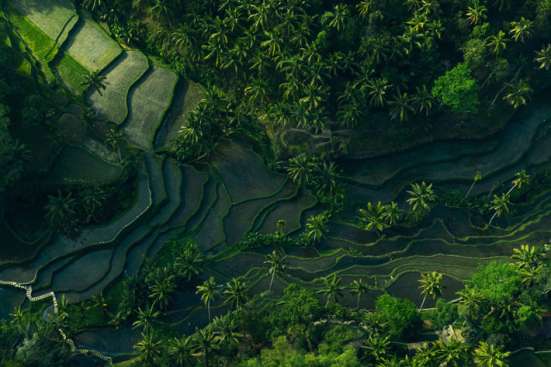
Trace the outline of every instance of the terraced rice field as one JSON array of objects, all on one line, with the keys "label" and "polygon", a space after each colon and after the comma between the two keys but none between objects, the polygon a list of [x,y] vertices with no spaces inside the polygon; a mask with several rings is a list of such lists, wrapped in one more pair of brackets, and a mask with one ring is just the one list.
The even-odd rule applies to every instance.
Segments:
[{"label": "terraced rice field", "polygon": [[[122,276],[137,274],[146,258],[154,257],[166,241],[175,237],[195,238],[203,251],[214,260],[204,276],[214,275],[220,283],[238,275],[244,275],[257,292],[266,289],[268,281],[263,259],[269,248],[240,252],[234,247],[249,231],[272,233],[279,218],[286,221],[286,231],[294,235],[302,229],[306,215],[316,208],[316,200],[311,194],[297,188],[283,176],[270,171],[259,156],[247,146],[233,142],[222,142],[209,162],[195,166],[183,165],[155,153],[153,149],[165,145],[183,123],[181,116],[200,98],[188,98],[178,88],[186,88],[175,73],[158,65],[151,66],[146,56],[137,51],[121,51],[88,17],[80,18],[61,50],[65,57],[70,57],[88,72],[101,71],[106,77],[107,89],[101,93],[90,91],[89,100],[99,115],[122,126],[130,141],[144,151],[136,198],[131,208],[110,223],[87,229],[76,239],[57,236],[45,241],[25,260],[0,265],[0,280],[17,282],[31,286],[33,295],[45,294],[51,290],[73,301],[84,300],[102,291]],[[276,280],[275,289],[279,290],[291,281],[315,288],[320,286],[318,278],[337,272],[346,283],[359,278],[366,279],[373,290],[361,299],[363,306],[370,306],[375,296],[385,291],[419,301],[416,282],[420,272],[434,270],[446,274],[445,296],[450,297],[476,268],[490,261],[506,259],[513,248],[524,242],[542,243],[550,238],[551,218],[551,191],[545,191],[528,203],[514,205],[514,215],[497,222],[500,227],[480,228],[480,220],[463,209],[439,206],[416,228],[399,228],[381,237],[358,228],[354,220],[355,211],[369,201],[388,201],[396,199],[404,206],[404,189],[413,181],[428,180],[442,188],[466,191],[476,171],[481,171],[484,179],[474,187],[473,194],[486,194],[508,181],[522,168],[533,172],[546,169],[551,158],[551,109],[544,95],[533,101],[530,108],[521,111],[503,132],[481,141],[463,141],[427,144],[407,151],[365,160],[343,161],[347,201],[343,215],[333,220],[328,237],[316,248],[288,248],[288,272]],[[207,318],[195,295],[180,294],[167,320],[184,328],[191,328]],[[102,41],[94,55],[87,51],[95,37]],[[22,300],[20,293],[6,295],[14,304]],[[354,303],[353,296],[347,295],[344,302]]]}]

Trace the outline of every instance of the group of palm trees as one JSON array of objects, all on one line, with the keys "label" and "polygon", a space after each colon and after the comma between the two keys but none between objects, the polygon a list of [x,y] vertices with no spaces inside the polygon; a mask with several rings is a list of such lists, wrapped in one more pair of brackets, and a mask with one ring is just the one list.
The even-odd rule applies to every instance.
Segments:
[{"label": "group of palm trees", "polygon": [[490,208],[493,213],[489,221],[488,226],[491,226],[495,219],[501,217],[506,214],[510,212],[511,199],[511,195],[514,190],[520,190],[530,183],[531,176],[524,170],[521,170],[515,174],[515,177],[512,181],[511,186],[507,192],[500,194],[494,194],[490,204]]},{"label": "group of palm trees", "polygon": [[[381,235],[387,229],[395,225],[405,217],[403,209],[402,211],[396,202],[392,202],[385,204],[378,202],[375,204],[369,202],[366,207],[358,210],[358,218],[362,228],[368,231],[375,231]],[[432,206],[436,202],[437,198],[431,183],[420,182],[418,183],[412,183],[407,191],[408,197],[406,201],[410,209],[408,213],[411,219],[417,221],[421,219],[430,211]]]}]

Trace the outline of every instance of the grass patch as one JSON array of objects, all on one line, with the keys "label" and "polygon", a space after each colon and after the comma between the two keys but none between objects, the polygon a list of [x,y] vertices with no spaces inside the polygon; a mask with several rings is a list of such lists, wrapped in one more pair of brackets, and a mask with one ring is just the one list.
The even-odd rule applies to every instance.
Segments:
[{"label": "grass patch", "polygon": [[66,52],[71,56],[86,69],[91,72],[100,71],[104,69],[121,54],[122,50],[120,46],[112,39],[104,31],[96,22],[91,19],[89,15],[85,15],[82,20],[82,27],[76,32],[72,38]]},{"label": "grass patch", "polygon": [[57,66],[57,70],[60,77],[68,88],[76,95],[82,95],[87,88],[86,85],[86,78],[89,73],[85,68],[69,55],[65,54],[60,60],[59,64]]},{"label": "grass patch", "polygon": [[26,17],[40,29],[45,34],[53,41],[60,45],[67,39],[69,32],[76,23],[78,19],[75,7],[70,0],[13,0],[12,6],[16,8],[20,13]]},{"label": "grass patch", "polygon": [[[55,77],[48,65],[49,62],[53,60],[57,51],[57,48],[53,40],[50,38],[37,27],[23,16],[12,12],[9,15],[9,20],[39,63],[42,71],[48,81],[54,81]],[[31,71],[31,66],[28,61],[20,66],[21,72],[26,75],[30,75]]]}]

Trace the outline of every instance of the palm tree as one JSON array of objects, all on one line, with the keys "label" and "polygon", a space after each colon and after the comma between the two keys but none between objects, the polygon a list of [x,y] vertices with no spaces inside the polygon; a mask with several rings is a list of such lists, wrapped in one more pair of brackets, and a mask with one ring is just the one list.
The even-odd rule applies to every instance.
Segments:
[{"label": "palm tree", "polygon": [[507,195],[511,194],[513,190],[517,189],[520,190],[525,186],[529,184],[531,179],[530,175],[525,171],[527,170],[521,170],[515,174],[515,178],[513,179],[511,188],[508,190]]},{"label": "palm tree", "polygon": [[537,267],[541,265],[543,259],[543,255],[536,246],[531,246],[527,244],[523,244],[518,248],[514,248],[513,251],[512,259],[515,260],[517,265],[519,269],[532,269]]},{"label": "palm tree", "polygon": [[420,216],[430,210],[431,206],[436,200],[436,196],[432,187],[432,185],[425,182],[419,183],[412,183],[410,187],[411,189],[407,191],[409,197],[406,201],[410,206],[412,211],[416,216]]},{"label": "palm tree", "polygon": [[389,227],[394,225],[400,220],[401,216],[401,211],[397,203],[393,201],[385,205],[384,208],[383,217]]},{"label": "palm tree", "polygon": [[139,355],[140,360],[147,366],[157,366],[157,363],[162,354],[161,347],[162,347],[162,343],[152,331],[147,331],[142,333],[142,339],[135,344],[135,348]]},{"label": "palm tree", "polygon": [[538,64],[539,69],[545,70],[549,70],[551,67],[551,44],[548,44],[540,50],[536,52],[536,56],[535,60]]},{"label": "palm tree", "polygon": [[356,308],[359,308],[362,295],[364,295],[369,289],[368,284],[364,283],[362,279],[358,279],[360,280],[356,280],[352,281],[349,287],[351,293],[355,294],[357,298],[356,301]]},{"label": "palm tree", "polygon": [[389,90],[391,86],[387,80],[383,78],[374,79],[369,81],[366,85],[367,95],[369,99],[369,104],[375,107],[382,107],[386,102],[386,98]]},{"label": "palm tree", "polygon": [[219,346],[220,347],[232,347],[238,345],[240,340],[243,336],[242,334],[236,331],[236,324],[235,319],[232,314],[228,314],[223,317],[215,317],[211,324],[214,331],[215,339]]},{"label": "palm tree", "polygon": [[530,38],[532,35],[533,26],[533,22],[523,17],[521,17],[519,21],[514,21],[510,22],[511,28],[509,32],[514,40],[518,42],[519,41],[523,42]]},{"label": "palm tree", "polygon": [[188,336],[183,336],[183,337],[171,339],[168,345],[168,351],[170,358],[175,364],[177,366],[181,367],[192,366],[194,358],[193,357],[192,338]]},{"label": "palm tree", "polygon": [[116,151],[118,155],[119,161],[121,161],[122,157],[121,146],[124,140],[124,134],[121,130],[113,128],[112,129],[108,129],[105,135],[105,141],[111,150]]},{"label": "palm tree", "polygon": [[218,291],[218,286],[214,277],[210,277],[201,284],[197,286],[196,293],[200,296],[203,303],[207,308],[208,313],[209,321],[211,320],[211,304],[215,299],[217,295]]},{"label": "palm tree", "polygon": [[51,226],[55,228],[59,228],[69,221],[69,222],[73,221],[76,213],[76,200],[72,197],[72,193],[63,194],[59,191],[56,196],[48,196],[48,202],[45,208],[46,213],[45,215],[46,219]]},{"label": "palm tree", "polygon": [[140,328],[144,331],[150,329],[153,320],[157,319],[160,315],[160,312],[156,310],[153,306],[151,306],[145,309],[139,308],[138,310],[136,319],[131,326],[134,328]]},{"label": "palm tree", "polygon": [[158,305],[160,309],[165,309],[168,305],[173,294],[176,288],[175,276],[167,274],[159,278],[155,279],[153,283],[149,288],[149,298],[153,301],[153,305]]},{"label": "palm tree", "polygon": [[105,75],[101,75],[99,71],[95,71],[86,75],[85,80],[80,84],[88,88],[93,88],[100,96],[102,95],[102,91],[106,89],[106,87],[107,87],[105,83],[106,77]]},{"label": "palm tree", "polygon": [[315,244],[321,241],[326,235],[328,231],[327,225],[329,220],[328,214],[324,212],[311,216],[307,219],[305,227],[305,238],[308,244]]},{"label": "palm tree", "polygon": [[484,341],[482,341],[474,351],[474,362],[477,367],[507,367],[508,365],[506,361],[509,356],[510,356],[510,352],[505,352],[493,344],[490,344]]},{"label": "palm tree", "polygon": [[332,275],[322,278],[323,285],[321,289],[317,292],[326,296],[326,307],[331,303],[336,303],[337,299],[343,296],[341,284],[341,280],[336,273],[330,274]]},{"label": "palm tree", "polygon": [[246,302],[247,298],[247,286],[243,278],[239,277],[237,278],[233,278],[226,284],[226,288],[224,291],[226,298],[226,302],[233,304],[234,309],[239,309],[242,305],[242,304]]},{"label": "palm tree", "polygon": [[487,43],[495,55],[499,55],[506,49],[507,45],[506,33],[500,30],[497,34],[490,36]]},{"label": "palm tree", "polygon": [[434,299],[441,294],[441,285],[443,278],[443,274],[434,271],[427,273],[422,273],[419,280],[421,293],[423,297],[420,307],[422,310],[428,296]]},{"label": "palm tree", "polygon": [[285,271],[286,267],[285,260],[286,262],[286,256],[279,251],[273,249],[272,253],[268,254],[264,262],[268,267],[268,273],[270,276],[269,290],[272,291],[273,282],[276,275]]},{"label": "palm tree", "polygon": [[181,254],[176,258],[176,267],[178,275],[184,278],[189,281],[200,274],[202,272],[205,260],[203,256],[195,244],[189,243],[183,250]]},{"label": "palm tree", "polygon": [[501,195],[494,195],[491,204],[491,210],[494,212],[490,220],[488,225],[490,226],[496,217],[500,217],[505,214],[509,212],[510,198],[509,194],[505,193]]},{"label": "palm tree", "polygon": [[401,92],[398,90],[391,101],[389,103],[390,111],[390,115],[392,119],[397,119],[401,122],[407,121],[409,117],[409,113],[415,111],[411,105],[411,98],[407,92]]},{"label": "palm tree", "polygon": [[92,187],[87,187],[82,190],[80,201],[83,209],[86,214],[86,221],[89,222],[95,218],[98,210],[102,208],[105,203],[107,199],[107,193],[105,189],[101,187],[95,186],[90,186]]},{"label": "palm tree", "polygon": [[423,113],[428,117],[433,107],[433,102],[434,98],[429,90],[425,84],[421,87],[417,87],[415,95],[413,97],[413,101],[415,105],[418,112]]},{"label": "palm tree", "polygon": [[515,109],[527,104],[529,98],[533,90],[530,86],[527,80],[521,79],[516,82],[512,83],[507,83],[506,86],[508,89],[507,93],[503,96],[503,100],[510,104]]},{"label": "palm tree", "polygon": [[365,230],[370,231],[375,230],[379,233],[382,233],[388,226],[387,221],[385,217],[386,212],[385,207],[380,201],[375,205],[369,201],[366,208],[362,208],[358,210],[359,218],[360,222]]},{"label": "palm tree", "polygon": [[302,186],[308,184],[312,181],[312,177],[314,166],[312,160],[308,155],[304,154],[300,154],[295,157],[289,159],[288,164],[287,173],[293,182],[299,186]]},{"label": "palm tree", "polygon": [[482,22],[486,19],[487,11],[486,5],[480,4],[479,0],[474,0],[468,8],[466,14],[469,21],[472,25],[476,25]]},{"label": "palm tree", "polygon": [[384,361],[390,348],[391,344],[389,337],[380,335],[377,333],[371,333],[365,343],[361,348],[368,350],[370,356],[374,358],[376,362]]},{"label": "palm tree", "polygon": [[477,170],[473,178],[472,184],[471,184],[464,197],[465,200],[469,195],[476,184],[481,181],[483,177],[482,176],[481,172]]},{"label": "palm tree", "polygon": [[194,340],[193,338],[195,354],[193,355],[201,359],[203,367],[208,367],[210,361],[209,357],[212,356],[216,346],[215,337],[211,329],[207,327],[198,331],[195,335]]}]

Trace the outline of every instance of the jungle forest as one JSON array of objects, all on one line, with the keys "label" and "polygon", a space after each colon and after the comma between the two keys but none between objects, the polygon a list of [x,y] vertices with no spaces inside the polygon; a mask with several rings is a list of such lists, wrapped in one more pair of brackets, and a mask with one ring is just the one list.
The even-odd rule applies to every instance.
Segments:
[{"label": "jungle forest", "polygon": [[551,98],[551,19],[551,0],[0,0],[0,367],[551,367]]}]

